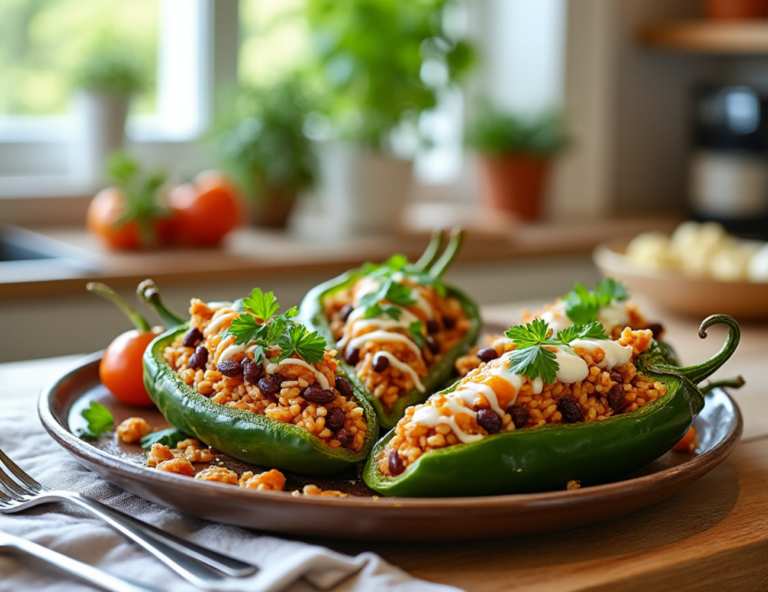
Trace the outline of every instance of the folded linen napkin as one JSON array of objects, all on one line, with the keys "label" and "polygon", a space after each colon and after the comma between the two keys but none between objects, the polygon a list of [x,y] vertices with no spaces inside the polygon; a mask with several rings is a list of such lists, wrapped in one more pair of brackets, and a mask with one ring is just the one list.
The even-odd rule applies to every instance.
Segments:
[{"label": "folded linen napkin", "polygon": [[[256,575],[243,579],[231,579],[222,584],[221,591],[280,591],[301,592],[319,589],[337,592],[457,592],[455,588],[414,579],[375,554],[366,552],[350,557],[319,546],[255,534],[239,528],[213,523],[188,516],[125,492],[82,467],[47,435],[40,424],[36,411],[37,396],[43,385],[73,362],[73,357],[50,360],[51,375],[42,376],[32,371],[32,362],[0,365],[0,447],[23,468],[47,487],[76,491],[184,538],[255,564],[261,568]],[[171,592],[190,592],[196,589],[138,547],[98,520],[69,505],[44,505],[15,515],[0,515],[0,530],[25,538],[116,575]],[[19,561],[16,557],[0,554],[0,592],[31,590],[42,592],[83,592],[91,589],[59,574],[40,569],[39,564]]]}]

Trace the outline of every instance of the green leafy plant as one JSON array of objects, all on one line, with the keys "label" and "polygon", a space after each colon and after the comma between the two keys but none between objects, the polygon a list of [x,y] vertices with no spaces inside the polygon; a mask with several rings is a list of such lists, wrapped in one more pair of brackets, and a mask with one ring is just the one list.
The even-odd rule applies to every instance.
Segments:
[{"label": "green leafy plant", "polygon": [[305,133],[306,120],[315,107],[315,102],[305,85],[298,77],[291,77],[271,87],[265,88],[241,88],[235,98],[232,112],[222,117],[209,134],[209,144],[222,168],[232,176],[251,199],[257,201],[264,195],[265,188],[279,188],[293,197],[297,191],[313,187],[316,180],[317,158],[310,140]]},{"label": "green leafy plant", "polygon": [[436,105],[438,92],[460,78],[474,61],[472,48],[452,34],[446,23],[445,12],[450,3],[446,0],[424,0],[405,2],[401,0],[308,0],[306,14],[313,33],[315,53],[320,67],[321,81],[329,97],[329,113],[343,139],[352,141],[377,151],[387,147],[389,133],[399,125],[409,120],[414,123],[420,113]]},{"label": "green leafy plant", "polygon": [[130,95],[138,93],[147,86],[147,75],[141,64],[130,52],[125,50],[123,46],[102,43],[94,46],[73,74],[73,87],[94,92]]},{"label": "green leafy plant", "polygon": [[467,145],[483,153],[500,156],[512,153],[521,153],[542,156],[547,156],[562,150],[567,144],[562,118],[558,114],[550,113],[537,116],[524,116],[501,111],[486,104],[480,107],[480,113],[470,125],[466,137]]},{"label": "green leafy plant", "polygon": [[574,286],[574,290],[568,293],[564,298],[566,314],[575,324],[586,324],[597,319],[597,315],[601,307],[610,305],[613,301],[622,302],[628,299],[629,295],[625,285],[612,278],[606,278],[597,284],[594,291],[587,290],[584,285],[578,282]]}]

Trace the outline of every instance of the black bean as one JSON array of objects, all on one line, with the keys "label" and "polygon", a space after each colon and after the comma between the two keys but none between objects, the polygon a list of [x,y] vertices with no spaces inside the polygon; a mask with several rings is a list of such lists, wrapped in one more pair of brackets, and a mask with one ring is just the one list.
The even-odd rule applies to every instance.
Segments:
[{"label": "black bean", "polygon": [[344,428],[346,416],[344,410],[340,407],[331,407],[327,409],[327,413],[325,417],[325,427],[334,432]]},{"label": "black bean", "polygon": [[218,363],[217,370],[225,376],[233,378],[243,375],[243,367],[239,361],[229,359]]},{"label": "black bean", "polygon": [[622,408],[624,404],[625,400],[625,391],[622,384],[618,384],[613,386],[609,392],[607,397],[607,401],[609,406],[612,410],[616,411]]},{"label": "black bean", "polygon": [[341,308],[339,312],[341,320],[345,322],[354,309],[354,306],[351,304],[346,304]]},{"label": "black bean", "polygon": [[525,427],[527,423],[529,416],[529,412],[527,407],[523,405],[514,405],[507,409],[507,411],[511,417],[513,423],[517,429],[521,429]]},{"label": "black bean", "polygon": [[489,362],[499,357],[498,353],[494,347],[488,347],[481,349],[477,352],[477,356],[484,362]]},{"label": "black bean", "polygon": [[209,353],[205,347],[201,345],[197,347],[194,353],[190,356],[188,364],[190,369],[201,369],[205,368],[208,361]]},{"label": "black bean", "polygon": [[654,339],[658,339],[664,331],[664,329],[662,325],[658,323],[652,323],[648,325],[647,329],[651,331],[653,335]]},{"label": "black bean", "polygon": [[388,357],[378,352],[374,357],[372,367],[374,371],[380,373],[385,371],[389,367],[390,363]]},{"label": "black bean", "polygon": [[428,319],[426,325],[426,326],[428,333],[433,334],[438,333],[440,330],[440,326],[437,320],[435,319]]},{"label": "black bean", "polygon": [[457,322],[455,318],[448,316],[444,316],[442,320],[445,329],[450,330],[454,328]]},{"label": "black bean", "polygon": [[557,404],[557,410],[560,412],[565,423],[575,423],[584,421],[583,411],[577,401],[570,397],[562,397]]},{"label": "black bean", "polygon": [[355,436],[347,429],[341,429],[335,434],[335,438],[339,441],[342,446],[346,448],[353,444],[355,440]]},{"label": "black bean", "polygon": [[610,372],[610,376],[611,380],[617,383],[621,383],[623,382],[623,378],[620,372],[614,370]]},{"label": "black bean", "polygon": [[281,390],[279,377],[275,375],[268,375],[258,380],[258,387],[261,393],[270,400],[275,401],[277,393]]},{"label": "black bean", "polygon": [[435,338],[431,335],[427,335],[425,339],[427,346],[433,355],[436,355],[440,353],[441,349],[440,345]]},{"label": "black bean", "polygon": [[336,396],[335,392],[331,390],[324,390],[319,385],[313,384],[306,388],[301,394],[304,399],[309,402],[322,405],[329,403],[335,400]]},{"label": "black bean", "polygon": [[354,395],[352,386],[350,382],[345,378],[338,375],[335,380],[335,388],[340,392],[341,396],[348,400],[352,399]]},{"label": "black bean", "polygon": [[390,454],[388,464],[389,472],[391,476],[398,476],[404,472],[405,468],[403,461],[398,454],[397,451],[394,451]]},{"label": "black bean", "polygon": [[477,424],[484,429],[490,434],[494,434],[499,432],[502,426],[502,419],[496,412],[490,409],[480,409],[477,414]]},{"label": "black bean", "polygon": [[259,380],[263,374],[263,369],[262,365],[254,362],[247,357],[243,359],[243,371],[245,382],[252,385],[257,385]]},{"label": "black bean", "polygon": [[349,347],[345,350],[344,357],[347,364],[354,366],[358,364],[360,360],[360,354],[359,349],[356,349]]},{"label": "black bean", "polygon": [[182,342],[182,346],[187,347],[195,347],[201,343],[203,336],[199,329],[193,327],[186,333]]}]

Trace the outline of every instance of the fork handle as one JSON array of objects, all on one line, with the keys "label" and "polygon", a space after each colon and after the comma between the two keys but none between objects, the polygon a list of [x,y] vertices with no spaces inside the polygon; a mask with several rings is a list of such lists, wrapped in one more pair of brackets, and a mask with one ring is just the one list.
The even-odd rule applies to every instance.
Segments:
[{"label": "fork handle", "polygon": [[191,543],[96,501],[73,492],[63,491],[50,491],[44,493],[45,497],[75,504],[104,521],[143,548],[187,580],[203,588],[209,588],[223,578],[220,572],[233,577],[243,577],[254,574],[259,569],[252,565]]},{"label": "fork handle", "polygon": [[37,544],[11,535],[2,534],[6,548],[20,552],[40,559],[100,589],[112,592],[158,592],[155,588],[151,588],[138,584],[130,582]]}]

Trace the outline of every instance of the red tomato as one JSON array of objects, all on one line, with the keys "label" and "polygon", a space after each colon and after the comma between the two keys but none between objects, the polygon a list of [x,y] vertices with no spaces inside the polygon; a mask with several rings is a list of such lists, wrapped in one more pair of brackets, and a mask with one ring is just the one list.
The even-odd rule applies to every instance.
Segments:
[{"label": "red tomato", "polygon": [[215,172],[204,172],[196,178],[194,185],[186,184],[174,188],[169,195],[169,203],[174,212],[174,226],[177,239],[184,243],[205,246],[218,245],[227,234],[239,224],[241,216],[239,196],[233,184],[222,174]]},{"label": "red tomato", "polygon": [[[117,250],[134,250],[155,245],[147,244],[143,244],[138,224],[135,220],[119,225],[118,221],[126,213],[125,195],[122,190],[115,188],[106,188],[98,193],[91,202],[87,211],[86,224],[88,230],[96,236],[110,248]],[[154,221],[154,239],[157,246],[171,243],[174,221],[169,218],[159,218]]]},{"label": "red tomato", "polygon": [[151,341],[162,332],[162,328],[157,327],[148,332],[140,332],[136,330],[130,330],[120,335],[108,346],[100,363],[99,372],[101,381],[116,398],[126,404],[138,406],[150,406],[154,405],[145,388],[143,378],[143,365],[142,360],[144,352]]}]

